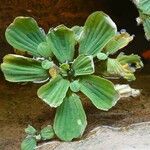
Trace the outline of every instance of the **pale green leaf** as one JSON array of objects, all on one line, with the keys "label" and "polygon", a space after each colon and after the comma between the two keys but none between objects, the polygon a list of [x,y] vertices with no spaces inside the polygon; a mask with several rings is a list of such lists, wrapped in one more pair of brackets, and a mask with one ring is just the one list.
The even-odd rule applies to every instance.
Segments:
[{"label": "pale green leaf", "polygon": [[21,150],[35,150],[37,142],[36,142],[35,138],[32,137],[28,137],[24,139],[21,144]]},{"label": "pale green leaf", "polygon": [[35,135],[37,131],[36,130],[33,126],[29,125],[28,126],[25,130],[25,133],[31,135]]},{"label": "pale green leaf", "polygon": [[49,125],[45,127],[41,130],[40,134],[42,138],[42,140],[49,140],[53,138],[55,134],[54,135],[54,131],[51,125]]},{"label": "pale green leaf", "polygon": [[133,0],[135,4],[138,9],[139,13],[139,17],[137,19],[138,24],[141,24],[142,23],[144,28],[145,34],[147,40],[150,40],[150,0]]},{"label": "pale green leaf", "polygon": [[42,81],[46,80],[49,76],[47,71],[46,70],[42,68],[41,64],[42,63],[36,60],[31,59],[33,58],[29,58],[22,56],[10,54],[8,55],[6,55],[3,59],[3,63],[1,65],[1,69],[4,74],[6,80],[12,82],[22,82],[33,81],[31,82],[38,81]]},{"label": "pale green leaf", "polygon": [[140,11],[145,14],[150,15],[150,0],[133,0],[135,4]]},{"label": "pale green leaf", "polygon": [[79,43],[79,53],[81,54],[92,55],[96,56],[96,54],[104,48],[104,47],[115,35],[117,31],[117,28],[115,24],[111,19],[109,16],[102,12],[98,11],[93,13],[87,18],[87,19],[85,23],[84,27]]},{"label": "pale green leaf", "polygon": [[133,64],[135,68],[135,69],[139,69],[139,68],[143,67],[143,64],[141,60],[141,57],[137,55],[133,54],[129,55],[125,55],[122,53],[120,53],[117,57],[117,59],[120,63],[122,65],[128,64],[132,66]]},{"label": "pale green leaf", "polygon": [[87,124],[86,117],[82,104],[79,98],[76,94],[72,94],[68,96],[64,99],[64,100],[62,104],[57,108],[56,115],[54,121],[54,130],[57,136],[62,140],[66,141],[70,141],[74,138],[76,138],[80,137],[83,133]]},{"label": "pale green leaf", "polygon": [[13,22],[13,23],[8,26],[5,33],[6,39],[10,45],[17,49],[22,51],[26,51],[30,54],[34,55],[35,56],[40,56],[37,51],[37,48],[40,43],[45,41],[45,35],[40,29],[37,24],[37,23],[33,18],[29,17],[17,17]]},{"label": "pale green leaf", "polygon": [[104,52],[108,54],[114,54],[114,53],[128,45],[129,42],[133,40],[133,36],[130,36],[127,32],[124,32],[117,34],[108,42],[104,48]]},{"label": "pale green leaf", "polygon": [[75,36],[74,32],[70,29],[63,25],[61,25],[57,27],[50,31],[50,34],[49,32],[47,40],[53,53],[56,57],[61,63],[65,63],[67,61],[72,61],[74,56],[75,46],[76,43]]},{"label": "pale green leaf", "polygon": [[74,61],[72,65],[72,68],[74,72],[74,76],[85,75],[94,73],[94,66],[93,57],[91,56],[79,55]]},{"label": "pale green leaf", "polygon": [[76,92],[78,92],[80,89],[80,85],[79,80],[76,80],[70,83],[70,87],[71,91]]},{"label": "pale green leaf", "polygon": [[48,58],[53,56],[51,49],[51,48],[48,42],[43,42],[39,44],[37,48],[37,51],[40,55],[41,56],[45,58]]},{"label": "pale green leaf", "polygon": [[146,18],[145,18],[143,22],[144,32],[145,30],[145,35],[147,40],[150,40],[150,16]]},{"label": "pale green leaf", "polygon": [[100,60],[105,60],[109,57],[104,53],[100,52],[98,53],[97,54],[97,58]]},{"label": "pale green leaf", "polygon": [[136,79],[133,72],[135,72],[131,70],[129,65],[128,64],[122,65],[121,64],[117,59],[113,59],[109,58],[107,61],[107,69],[106,76],[111,77],[120,77],[118,78],[122,77],[128,80],[129,81],[135,80]]},{"label": "pale green leaf", "polygon": [[81,26],[75,26],[70,29],[73,30],[75,34],[76,41],[79,42],[81,35],[83,31],[83,27]]},{"label": "pale green leaf", "polygon": [[53,67],[54,67],[54,63],[53,62],[48,60],[44,60],[44,62],[43,60],[41,64],[44,69],[49,69]]},{"label": "pale green leaf", "polygon": [[83,92],[91,101],[97,108],[103,110],[107,111],[108,110],[116,104],[118,100],[119,96],[119,95],[115,89],[113,83],[108,80],[105,79],[97,76],[91,75],[87,76],[85,76],[80,82],[81,87],[80,88],[81,92]]},{"label": "pale green leaf", "polygon": [[38,92],[37,93],[39,98],[40,98],[46,103],[52,107],[56,107],[60,105],[63,101],[63,100],[65,97],[69,87],[70,82],[68,80],[64,79],[60,76],[58,76],[52,79],[46,84],[39,88]]}]

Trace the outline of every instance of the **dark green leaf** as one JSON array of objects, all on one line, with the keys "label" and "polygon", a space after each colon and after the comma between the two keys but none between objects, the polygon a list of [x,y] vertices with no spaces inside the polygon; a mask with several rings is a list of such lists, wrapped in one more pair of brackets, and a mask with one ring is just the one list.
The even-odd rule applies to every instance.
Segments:
[{"label": "dark green leaf", "polygon": [[28,137],[24,139],[21,144],[21,150],[35,150],[37,142],[36,144],[36,142],[35,138],[31,137]]},{"label": "dark green leaf", "polygon": [[40,62],[32,59],[33,58],[29,58],[22,56],[10,54],[4,57],[3,62],[1,65],[2,73],[3,71],[6,80],[12,82],[22,82],[33,81],[33,82],[46,80],[49,76],[46,70],[42,68],[42,67]]},{"label": "dark green leaf", "polygon": [[40,133],[40,134],[42,138],[42,140],[49,140],[53,138],[54,136],[54,131],[51,125],[48,125],[48,126],[42,129]]},{"label": "dark green leaf", "polygon": [[75,36],[74,32],[70,29],[64,26],[65,25],[61,25],[52,30],[50,32],[48,35],[48,39],[47,39],[51,49],[53,53],[56,57],[61,63],[65,63],[67,61],[72,61],[73,57],[74,57],[75,45],[76,43]]},{"label": "dark green leaf", "polygon": [[11,25],[7,28],[5,33],[6,39],[10,45],[19,50],[26,51],[30,54],[34,55],[35,56],[39,56],[38,51],[37,53],[37,48],[40,43],[45,41],[45,35],[40,29],[37,24],[37,23],[33,18],[29,17],[17,17]]},{"label": "dark green leaf", "polygon": [[74,70],[74,76],[85,75],[94,73],[94,65],[93,58],[94,57],[90,56],[79,55],[74,61],[72,65],[72,69]]},{"label": "dark green leaf", "polygon": [[54,130],[57,136],[62,140],[66,141],[70,141],[74,138],[76,138],[80,137],[83,133],[87,124],[86,117],[82,104],[79,98],[76,94],[71,94],[73,95],[68,96],[65,98],[63,103],[57,108],[56,115],[54,121]]},{"label": "dark green leaf", "polygon": [[83,92],[86,96],[90,98],[91,102],[99,109],[105,110],[106,111],[108,110],[115,105],[118,100],[119,96],[112,83],[112,82],[109,81],[103,78],[95,76],[89,75],[90,76],[85,76],[80,82],[81,86],[80,88],[81,92]]},{"label": "dark green leaf", "polygon": [[116,31],[117,33],[117,28],[115,24],[111,19],[109,16],[102,12],[97,11],[90,15],[86,21],[84,27],[79,43],[79,53],[81,54],[92,55],[96,56],[97,53],[102,50],[107,43],[111,40],[114,35],[115,37]]},{"label": "dark green leaf", "polygon": [[64,79],[60,76],[58,76],[53,79],[52,79],[46,84],[39,88],[38,92],[37,93],[39,98],[40,98],[45,102],[52,107],[56,107],[60,105],[63,101],[63,100],[65,97],[69,87],[70,83],[69,81]]}]

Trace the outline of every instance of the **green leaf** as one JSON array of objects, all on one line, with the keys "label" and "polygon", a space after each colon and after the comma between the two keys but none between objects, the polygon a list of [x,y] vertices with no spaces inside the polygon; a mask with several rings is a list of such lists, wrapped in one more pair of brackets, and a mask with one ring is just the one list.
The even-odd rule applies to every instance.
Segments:
[{"label": "green leaf", "polygon": [[36,142],[35,138],[31,137],[26,137],[28,138],[25,138],[21,144],[21,150],[35,150],[37,142]]},{"label": "green leaf", "polygon": [[42,140],[49,140],[53,138],[54,136],[54,131],[51,125],[48,125],[48,126],[42,129],[40,133],[40,134],[42,138]]},{"label": "green leaf", "polygon": [[83,27],[81,26],[75,26],[70,29],[73,30],[75,34],[75,38],[77,42],[79,42],[81,35],[83,31]]},{"label": "green leaf", "polygon": [[98,53],[97,54],[97,58],[100,60],[105,60],[109,57],[104,53],[100,52]]},{"label": "green leaf", "polygon": [[80,137],[83,133],[85,129],[87,124],[86,117],[82,104],[79,98],[76,94],[71,94],[65,98],[63,103],[57,108],[56,115],[54,121],[54,130],[57,136],[62,140],[66,141],[70,141],[74,138],[76,138]]},{"label": "green leaf", "polygon": [[17,17],[13,22],[13,23],[8,26],[5,33],[6,39],[10,45],[19,50],[26,51],[30,54],[34,55],[35,56],[40,56],[37,51],[37,48],[40,43],[45,41],[45,35],[40,29],[37,24],[37,23],[33,18],[29,17]]},{"label": "green leaf", "polygon": [[138,9],[140,9],[141,12],[145,14],[150,15],[150,1],[148,0],[133,0]]},{"label": "green leaf", "polygon": [[69,87],[70,82],[69,81],[64,79],[60,76],[58,76],[56,77],[48,82],[48,83],[39,88],[38,92],[37,93],[39,98],[40,98],[45,102],[52,107],[56,107],[60,105],[63,101],[63,100],[65,97]]},{"label": "green leaf", "polygon": [[74,76],[85,75],[94,73],[95,69],[94,71],[94,65],[93,58],[94,57],[90,56],[79,55],[74,61],[72,65],[72,68],[74,72]]},{"label": "green leaf", "polygon": [[37,132],[35,128],[30,125],[27,125],[29,126],[25,129],[25,133],[31,135],[35,135],[36,133]]},{"label": "green leaf", "polygon": [[54,63],[53,62],[48,60],[46,60],[42,61],[42,64],[41,64],[44,69],[49,69],[53,67],[54,67]]},{"label": "green leaf", "polygon": [[137,19],[138,24],[141,24],[142,23],[144,28],[145,34],[147,40],[150,40],[150,1],[148,0],[133,0],[138,9],[139,13],[139,17]]},{"label": "green leaf", "polygon": [[122,65],[126,65],[127,64],[132,65],[133,64],[135,68],[135,69],[139,69],[139,68],[143,67],[143,64],[141,60],[141,57],[137,55],[133,54],[129,55],[125,55],[122,53],[120,53],[117,57],[117,59],[120,63]]},{"label": "green leaf", "polygon": [[107,43],[111,40],[114,35],[115,37],[116,31],[117,33],[117,28],[115,24],[111,19],[109,16],[102,12],[98,11],[93,13],[88,17],[88,18],[85,23],[84,27],[79,43],[79,53],[81,54],[92,55],[96,56],[97,53],[102,50]]},{"label": "green leaf", "polygon": [[146,39],[149,40],[150,40],[150,16],[148,17],[143,20],[143,25],[145,33]]},{"label": "green leaf", "polygon": [[133,36],[130,36],[127,32],[124,32],[120,33],[115,35],[117,36],[115,36],[108,42],[104,48],[104,52],[108,54],[113,54],[124,47],[128,45],[129,42],[133,40]]},{"label": "green leaf", "polygon": [[118,100],[119,96],[119,95],[115,89],[113,83],[103,78],[96,76],[88,75],[90,76],[85,76],[80,82],[81,87],[80,88],[81,92],[83,92],[91,101],[97,108],[103,110],[107,111],[108,110],[116,104]]},{"label": "green leaf", "polygon": [[61,25],[52,30],[50,32],[48,35],[48,40],[47,38],[49,45],[50,43],[50,47],[53,53],[56,57],[61,63],[65,63],[67,61],[72,61],[74,56],[75,46],[76,43],[75,36],[74,32],[70,29],[63,25]]},{"label": "green leaf", "polygon": [[135,80],[136,79],[133,73],[134,71],[131,70],[128,64],[122,65],[121,64],[117,59],[113,59],[109,58],[107,61],[107,70],[106,75],[109,76],[118,77],[122,77],[128,80],[129,81]]},{"label": "green leaf", "polygon": [[68,63],[64,63],[60,65],[60,68],[65,71],[71,70],[70,69],[70,65]]},{"label": "green leaf", "polygon": [[39,44],[37,48],[37,51],[40,55],[41,56],[45,58],[49,58],[50,56],[50,59],[53,55],[51,49],[51,48],[48,42],[43,42]]},{"label": "green leaf", "polygon": [[76,92],[78,92],[80,89],[80,85],[79,80],[76,80],[70,83],[70,87],[71,91]]},{"label": "green leaf", "polygon": [[3,59],[3,63],[1,65],[1,69],[4,74],[6,80],[12,82],[21,82],[34,81],[32,82],[42,81],[46,80],[49,76],[46,70],[42,68],[41,64],[42,63],[36,60],[31,59],[33,58],[29,58],[22,56],[10,54],[8,55],[6,55]]}]

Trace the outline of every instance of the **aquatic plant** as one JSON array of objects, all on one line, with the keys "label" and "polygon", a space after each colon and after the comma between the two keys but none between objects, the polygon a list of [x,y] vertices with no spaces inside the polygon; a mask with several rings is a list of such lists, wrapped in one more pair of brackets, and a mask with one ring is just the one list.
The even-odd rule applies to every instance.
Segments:
[{"label": "aquatic plant", "polygon": [[133,0],[133,1],[137,8],[139,13],[139,17],[137,19],[137,23],[139,24],[143,24],[144,29],[146,38],[148,40],[150,40],[150,0]]},{"label": "aquatic plant", "polygon": [[107,79],[112,78],[123,78],[129,81],[135,80],[134,74],[135,70],[142,67],[143,65],[138,55],[125,55],[124,53],[120,53],[116,58],[111,56],[126,45],[133,40],[133,36],[131,36],[125,31],[118,32],[115,24],[108,15],[102,12],[98,11],[91,14],[87,19],[83,27],[79,26],[76,26],[69,28],[64,25],[60,25],[54,28],[49,29],[48,33],[45,33],[44,30],[39,27],[34,19],[30,17],[17,17],[14,21],[6,30],[6,39],[12,47],[20,51],[26,52],[28,57],[15,54],[9,54],[5,56],[1,65],[1,68],[7,81],[14,82],[23,82],[44,83],[44,85],[39,88],[37,92],[38,97],[51,107],[56,107],[56,113],[53,128],[56,135],[59,139],[66,141],[70,141],[75,138],[81,137],[87,125],[86,115],[83,108],[80,98],[82,98],[77,94],[81,92],[89,98],[91,102],[96,108],[107,111],[116,104],[120,97],[112,82]]}]

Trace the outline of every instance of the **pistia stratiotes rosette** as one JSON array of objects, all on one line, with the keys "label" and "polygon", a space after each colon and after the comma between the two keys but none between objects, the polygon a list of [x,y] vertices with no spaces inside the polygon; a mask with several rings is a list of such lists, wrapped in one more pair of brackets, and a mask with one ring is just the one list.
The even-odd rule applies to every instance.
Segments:
[{"label": "pistia stratiotes rosette", "polygon": [[[87,19],[83,27],[76,26],[69,28],[63,25],[58,26],[55,28],[50,28],[49,32],[46,34],[39,28],[35,20],[29,17],[17,17],[11,25],[6,29],[6,38],[9,44],[13,46],[16,49],[26,52],[34,57],[32,58],[11,54],[5,56],[1,68],[6,79],[11,82],[48,82],[40,87],[37,93],[39,98],[40,98],[51,107],[57,107],[53,128],[55,133],[61,140],[70,141],[74,138],[80,137],[83,133],[87,125],[86,116],[79,96],[77,96],[77,92],[81,92],[85,94],[97,108],[106,111],[115,105],[119,98],[119,94],[115,89],[113,83],[108,80],[98,76],[94,75],[95,69],[94,60],[98,58],[101,61],[108,62],[108,55],[127,45],[131,41],[119,35],[119,40],[112,42],[113,38],[117,35],[117,28],[114,22],[105,13],[97,11],[90,15]],[[120,46],[120,41],[123,44]],[[123,38],[126,40],[121,40]],[[111,42],[114,44],[109,44]],[[113,47],[109,46],[113,45]]]}]

